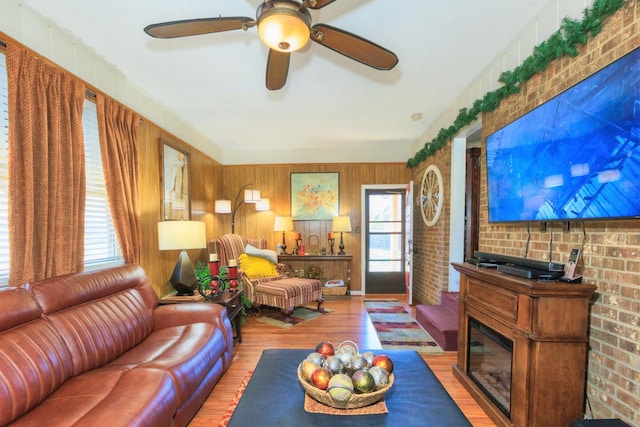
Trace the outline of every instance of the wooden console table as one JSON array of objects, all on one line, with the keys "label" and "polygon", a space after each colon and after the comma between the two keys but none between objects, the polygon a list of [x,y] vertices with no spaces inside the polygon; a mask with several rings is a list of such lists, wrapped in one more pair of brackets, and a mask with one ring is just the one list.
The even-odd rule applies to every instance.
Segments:
[{"label": "wooden console table", "polygon": [[[550,426],[569,426],[573,420],[582,418],[585,399],[585,375],[587,359],[589,316],[589,302],[596,289],[594,285],[545,282],[525,279],[466,263],[454,263],[453,267],[460,273],[458,360],[452,371],[478,403],[499,426],[545,427]],[[509,417],[505,414],[471,378],[467,373],[470,356],[469,333],[469,322],[470,318],[490,328],[512,341],[510,404]]]},{"label": "wooden console table", "polygon": [[[310,266],[315,264],[321,267],[325,272],[326,279],[343,279],[347,288],[347,294],[350,294],[351,274],[351,268],[352,254],[344,255],[278,255],[278,261],[286,264],[290,263],[292,269],[304,269],[306,272]],[[343,269],[342,263],[346,263],[346,270]]]}]

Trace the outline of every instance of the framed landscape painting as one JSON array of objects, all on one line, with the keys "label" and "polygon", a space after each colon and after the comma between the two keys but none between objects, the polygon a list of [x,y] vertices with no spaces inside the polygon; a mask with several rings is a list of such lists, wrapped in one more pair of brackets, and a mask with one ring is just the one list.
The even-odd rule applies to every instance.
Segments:
[{"label": "framed landscape painting", "polygon": [[291,212],[293,220],[330,220],[339,215],[339,173],[291,173]]}]

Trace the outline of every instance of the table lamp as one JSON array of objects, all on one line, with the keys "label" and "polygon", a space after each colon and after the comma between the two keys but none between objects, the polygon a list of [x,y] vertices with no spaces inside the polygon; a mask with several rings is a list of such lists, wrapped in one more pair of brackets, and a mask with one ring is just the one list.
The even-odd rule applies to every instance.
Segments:
[{"label": "table lamp", "polygon": [[294,231],[292,216],[288,216],[286,217],[275,217],[275,222],[274,231],[279,232],[277,231],[282,231],[282,242],[281,249],[283,255],[289,255],[286,251],[286,247],[285,234],[286,231]]},{"label": "table lamp", "polygon": [[206,248],[206,238],[205,223],[200,221],[164,221],[158,223],[158,230],[159,250],[181,250],[180,254],[172,275],[170,281],[178,296],[193,295],[195,290],[199,285],[193,266],[185,249],[197,249]]},{"label": "table lamp", "polygon": [[345,255],[344,249],[343,234],[345,232],[351,232],[351,225],[349,216],[338,216],[333,218],[332,227],[332,232],[340,232],[340,242],[338,255]]}]

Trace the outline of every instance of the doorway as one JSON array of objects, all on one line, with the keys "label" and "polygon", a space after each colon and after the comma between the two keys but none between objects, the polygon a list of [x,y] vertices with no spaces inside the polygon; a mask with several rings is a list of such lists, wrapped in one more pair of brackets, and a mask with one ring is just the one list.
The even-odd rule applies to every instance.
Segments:
[{"label": "doorway", "polygon": [[398,294],[404,293],[406,289],[404,256],[405,250],[405,229],[404,225],[405,215],[405,187],[382,189],[366,188],[364,192],[364,276],[365,293]]}]

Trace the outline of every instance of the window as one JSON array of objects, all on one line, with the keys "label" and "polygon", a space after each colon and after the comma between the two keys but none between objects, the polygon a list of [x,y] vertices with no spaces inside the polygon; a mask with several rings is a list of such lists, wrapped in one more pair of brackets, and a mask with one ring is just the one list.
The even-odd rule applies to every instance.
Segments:
[{"label": "window", "polygon": [[85,269],[94,269],[123,263],[120,247],[116,236],[109,205],[102,166],[97,118],[96,104],[89,100],[85,100],[83,114],[83,124],[85,148],[86,174],[85,230],[84,259]]},{"label": "window", "polygon": [[[97,123],[97,113],[95,103],[85,99],[83,115],[83,123],[85,142],[86,172],[85,235],[85,254],[84,265],[87,270],[105,267],[123,263],[122,257],[112,221],[106,190],[102,166]],[[0,53],[0,286],[6,286],[8,282],[9,270],[8,200],[8,134],[7,99],[8,91],[5,55]]]}]

